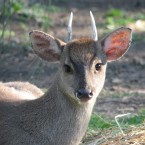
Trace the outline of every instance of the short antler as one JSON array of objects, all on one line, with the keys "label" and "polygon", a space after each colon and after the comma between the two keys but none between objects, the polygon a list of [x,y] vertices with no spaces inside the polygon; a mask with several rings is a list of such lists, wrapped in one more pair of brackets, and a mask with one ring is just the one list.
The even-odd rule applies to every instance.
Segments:
[{"label": "short antler", "polygon": [[73,17],[73,13],[71,11],[70,17],[68,23],[68,42],[71,41],[72,37],[72,23]]},{"label": "short antler", "polygon": [[91,20],[92,24],[92,28],[93,38],[96,42],[98,39],[97,30],[94,17],[91,11],[90,12]]}]

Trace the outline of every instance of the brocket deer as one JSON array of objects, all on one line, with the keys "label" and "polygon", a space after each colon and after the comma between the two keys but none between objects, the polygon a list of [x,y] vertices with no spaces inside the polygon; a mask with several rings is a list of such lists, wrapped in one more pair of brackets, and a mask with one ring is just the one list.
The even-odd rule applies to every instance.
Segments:
[{"label": "brocket deer", "polygon": [[[6,83],[0,83],[0,145],[78,145],[84,135],[87,128],[96,99],[102,88],[103,87],[105,78],[107,63],[119,59],[129,48],[131,40],[131,29],[122,27],[112,32],[102,40],[98,40],[97,32],[92,12],[91,17],[93,29],[93,38],[82,38],[71,40],[72,34],[71,28],[72,18],[72,13],[69,23],[68,32],[69,30],[68,39],[69,41],[66,43],[57,38],[43,32],[35,30],[30,33],[30,38],[34,52],[41,58],[49,62],[61,61],[60,62],[59,68],[55,79],[51,86],[47,86],[49,89],[44,95],[39,88],[31,89],[31,84],[21,82],[21,85],[16,83],[4,84]],[[29,97],[34,99],[28,99]]]}]

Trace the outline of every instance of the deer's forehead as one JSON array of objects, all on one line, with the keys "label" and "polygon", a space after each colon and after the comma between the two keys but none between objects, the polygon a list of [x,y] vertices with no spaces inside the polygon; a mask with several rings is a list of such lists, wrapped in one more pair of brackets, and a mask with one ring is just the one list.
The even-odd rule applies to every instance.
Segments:
[{"label": "deer's forehead", "polygon": [[97,47],[97,43],[94,40],[86,38],[82,39],[80,39],[73,41],[68,44],[67,44],[66,48],[68,52],[68,55],[72,61],[77,62],[81,62],[86,63],[93,59],[97,54],[97,49],[100,49]]}]

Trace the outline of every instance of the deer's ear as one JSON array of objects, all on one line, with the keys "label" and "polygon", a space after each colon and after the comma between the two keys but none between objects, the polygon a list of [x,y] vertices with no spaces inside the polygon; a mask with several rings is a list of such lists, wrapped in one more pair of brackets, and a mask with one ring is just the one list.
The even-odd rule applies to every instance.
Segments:
[{"label": "deer's ear", "polygon": [[128,49],[130,45],[131,41],[132,35],[131,29],[122,27],[123,28],[120,28],[116,30],[106,37],[101,41],[101,44],[103,48],[103,50],[105,53],[107,57],[107,61],[114,61],[118,59],[125,54],[125,53]]},{"label": "deer's ear", "polygon": [[50,35],[40,31],[34,30],[33,31],[29,33],[30,38],[32,46],[33,49],[36,54],[41,58],[47,61],[51,61],[50,62],[54,61],[58,61],[60,58],[61,53],[65,45],[65,43],[58,39],[57,39]]}]

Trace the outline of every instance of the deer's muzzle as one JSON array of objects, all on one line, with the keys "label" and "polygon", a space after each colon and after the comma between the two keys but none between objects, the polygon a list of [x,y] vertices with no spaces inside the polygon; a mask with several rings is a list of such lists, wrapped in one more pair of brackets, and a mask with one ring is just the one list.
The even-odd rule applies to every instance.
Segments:
[{"label": "deer's muzzle", "polygon": [[84,102],[89,101],[93,96],[93,91],[92,91],[88,89],[79,89],[76,93],[76,97],[80,100]]}]

